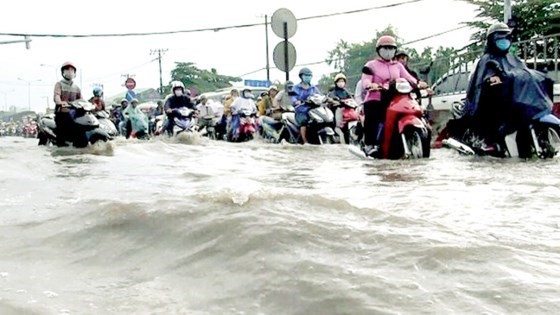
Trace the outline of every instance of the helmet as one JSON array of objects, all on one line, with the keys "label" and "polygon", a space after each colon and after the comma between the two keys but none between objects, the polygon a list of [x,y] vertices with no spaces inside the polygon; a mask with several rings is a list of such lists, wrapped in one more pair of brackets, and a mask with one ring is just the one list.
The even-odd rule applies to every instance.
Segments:
[{"label": "helmet", "polygon": [[304,75],[312,75],[312,71],[309,68],[305,67],[300,70],[298,75],[300,78]]},{"label": "helmet", "polygon": [[396,58],[403,57],[403,56],[409,58],[409,55],[404,51],[397,51],[397,53],[395,55]]},{"label": "helmet", "polygon": [[172,91],[173,91],[178,88],[180,88],[184,91],[185,91],[185,87],[183,83],[180,81],[173,81],[171,84]]},{"label": "helmet", "polygon": [[244,98],[249,99],[247,98],[252,98],[254,97],[251,92],[253,91],[251,89],[246,87],[247,88],[243,88],[241,92],[241,97]]},{"label": "helmet", "polygon": [[60,70],[61,68],[61,72],[62,72],[67,68],[72,67],[76,73],[77,69],[76,66],[71,62],[67,61],[62,64]]},{"label": "helmet", "polygon": [[486,37],[489,38],[492,34],[500,32],[501,33],[509,34],[511,33],[511,29],[504,23],[497,23],[490,26],[487,31]]},{"label": "helmet", "polygon": [[392,46],[396,48],[397,47],[395,38],[393,36],[387,35],[383,35],[377,40],[376,45],[376,49],[378,49],[383,46]]},{"label": "helmet", "polygon": [[346,83],[347,79],[346,76],[342,73],[340,73],[336,75],[334,79],[335,84],[338,80],[343,79]]},{"label": "helmet", "polygon": [[127,102],[128,104],[128,100],[125,98],[123,98],[120,102],[121,106],[124,102]]},{"label": "helmet", "polygon": [[95,88],[94,86],[93,93],[94,97],[98,97],[102,95],[103,93],[103,89],[101,87],[97,86]]},{"label": "helmet", "polygon": [[130,104],[137,102],[135,103],[139,103],[139,100],[137,98],[133,98],[135,99],[132,99],[130,103],[132,103]]},{"label": "helmet", "polygon": [[278,89],[276,85],[272,85],[268,88],[268,92],[269,91],[273,90],[278,91]]}]

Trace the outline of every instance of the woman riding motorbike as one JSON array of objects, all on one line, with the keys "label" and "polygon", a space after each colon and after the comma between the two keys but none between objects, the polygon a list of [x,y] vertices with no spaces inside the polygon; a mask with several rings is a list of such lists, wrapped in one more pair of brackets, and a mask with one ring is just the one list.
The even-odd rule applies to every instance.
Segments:
[{"label": "woman riding motorbike", "polygon": [[389,35],[383,35],[376,41],[376,52],[379,57],[366,63],[363,68],[361,80],[363,89],[368,90],[364,102],[364,139],[365,145],[364,150],[367,156],[372,156],[377,155],[380,150],[379,144],[386,113],[390,100],[386,92],[382,94],[381,90],[390,82],[400,78],[404,78],[414,86],[418,84],[418,88],[426,88],[427,86],[425,82],[418,83],[416,79],[408,73],[402,64],[394,60],[397,47],[396,41],[394,37]]}]

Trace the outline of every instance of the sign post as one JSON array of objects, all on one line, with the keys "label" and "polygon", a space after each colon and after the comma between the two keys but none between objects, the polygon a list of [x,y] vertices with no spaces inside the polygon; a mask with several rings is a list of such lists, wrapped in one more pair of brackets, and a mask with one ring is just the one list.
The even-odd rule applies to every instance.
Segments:
[{"label": "sign post", "polygon": [[282,7],[281,9],[276,10],[271,19],[271,26],[273,31],[277,36],[283,38],[282,42],[278,43],[273,52],[273,56],[274,62],[277,68],[286,73],[286,81],[289,81],[289,71],[292,70],[295,65],[296,57],[296,51],[294,46],[287,40],[290,38],[297,32],[297,20],[291,11]]}]

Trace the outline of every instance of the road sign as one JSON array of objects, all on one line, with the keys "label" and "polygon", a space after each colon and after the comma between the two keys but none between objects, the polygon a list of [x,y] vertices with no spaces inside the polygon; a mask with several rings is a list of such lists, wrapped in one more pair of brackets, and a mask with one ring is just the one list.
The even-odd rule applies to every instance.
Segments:
[{"label": "road sign", "polygon": [[244,80],[244,84],[245,86],[258,87],[269,87],[271,84],[271,82],[267,80]]},{"label": "road sign", "polygon": [[125,82],[125,87],[130,90],[134,89],[136,87],[136,83],[134,79],[132,78],[127,78],[127,80]]},{"label": "road sign", "polygon": [[[296,63],[296,50],[294,46],[291,42],[283,41],[278,43],[274,49],[273,54],[273,59],[275,64],[278,69],[282,71],[287,72],[291,71],[294,67]],[[287,42],[288,53],[287,57],[288,57],[287,65],[286,67],[285,54],[285,48]]]},{"label": "road sign", "polygon": [[287,38],[291,38],[295,34],[297,30],[297,21],[294,15],[289,9],[282,8],[275,11],[271,19],[271,26],[274,33],[279,37],[284,38],[284,23],[287,23]]}]

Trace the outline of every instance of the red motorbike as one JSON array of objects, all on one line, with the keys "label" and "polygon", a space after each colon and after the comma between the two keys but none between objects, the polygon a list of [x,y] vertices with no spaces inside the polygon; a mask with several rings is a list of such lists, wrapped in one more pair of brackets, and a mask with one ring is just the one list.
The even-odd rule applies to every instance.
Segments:
[{"label": "red motorbike", "polygon": [[430,154],[431,127],[425,119],[423,115],[423,111],[416,99],[412,97],[413,88],[407,80],[401,78],[396,80],[389,85],[387,92],[392,97],[387,110],[383,131],[382,144],[381,142],[382,156],[385,159],[399,159],[403,158],[407,159],[428,158]]},{"label": "red motorbike", "polygon": [[[410,83],[404,79],[398,79],[380,88],[383,98],[390,100],[386,114],[386,118],[381,133],[381,153],[375,158],[392,159],[408,159],[429,158],[430,154],[431,127],[423,116],[423,111],[416,99],[412,97],[413,89]],[[359,156],[365,157],[363,140],[361,142],[362,150],[356,150],[356,147],[352,147],[351,152]]]},{"label": "red motorbike", "polygon": [[27,123],[23,128],[23,136],[26,138],[36,138],[37,136],[38,131],[37,128],[37,124],[33,122],[34,123]]}]

